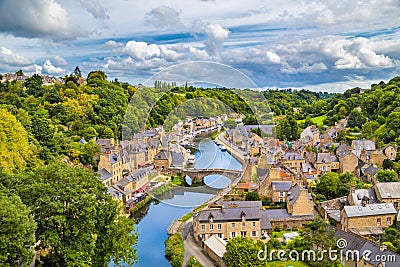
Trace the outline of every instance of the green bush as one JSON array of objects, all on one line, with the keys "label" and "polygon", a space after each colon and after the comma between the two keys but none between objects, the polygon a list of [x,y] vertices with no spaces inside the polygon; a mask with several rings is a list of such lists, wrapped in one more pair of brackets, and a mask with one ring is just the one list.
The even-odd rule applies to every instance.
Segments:
[{"label": "green bush", "polygon": [[180,234],[176,233],[168,237],[168,238],[165,242],[165,256],[173,267],[181,267],[183,263],[184,255],[184,245],[183,240]]}]

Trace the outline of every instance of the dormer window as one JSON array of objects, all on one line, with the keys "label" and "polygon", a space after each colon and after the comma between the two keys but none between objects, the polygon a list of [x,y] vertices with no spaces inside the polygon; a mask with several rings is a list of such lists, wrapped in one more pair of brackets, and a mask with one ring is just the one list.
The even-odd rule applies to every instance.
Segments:
[{"label": "dormer window", "polygon": [[209,222],[212,223],[213,223],[213,218],[214,216],[210,213],[208,217]]},{"label": "dormer window", "polygon": [[244,221],[246,220],[246,215],[244,211],[242,211],[240,215],[243,222]]}]

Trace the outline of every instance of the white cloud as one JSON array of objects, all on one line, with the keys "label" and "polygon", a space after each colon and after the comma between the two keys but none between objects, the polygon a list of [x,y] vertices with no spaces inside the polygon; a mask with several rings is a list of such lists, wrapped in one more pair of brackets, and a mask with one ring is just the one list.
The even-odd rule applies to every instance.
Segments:
[{"label": "white cloud", "polygon": [[57,66],[64,67],[68,65],[67,60],[66,62],[65,58],[62,57],[57,55],[57,57],[56,55],[53,59],[55,65]]},{"label": "white cloud", "polygon": [[281,63],[281,61],[279,55],[276,54],[276,53],[269,51],[267,51],[266,54],[266,56],[270,62],[275,63]]},{"label": "white cloud", "polygon": [[301,62],[300,67],[292,67],[287,64],[285,64],[281,70],[283,73],[291,74],[306,73],[320,73],[327,69],[327,67],[324,63],[318,62],[320,63],[314,63],[310,65],[305,63],[302,63]]},{"label": "white cloud", "polygon": [[110,18],[108,14],[107,15],[107,11],[98,1],[88,0],[79,0],[80,2],[86,9],[94,18],[99,20],[102,21],[108,20]]},{"label": "white cloud", "polygon": [[0,47],[0,62],[3,64],[13,67],[19,67],[26,66],[31,64],[31,61],[26,58],[22,56],[17,53],[15,53],[11,50],[5,47]]},{"label": "white cloud", "polygon": [[123,53],[139,60],[143,60],[159,56],[161,52],[159,47],[155,44],[150,44],[150,45],[145,42],[128,41],[125,47],[121,49],[121,53],[122,51]]},{"label": "white cloud", "polygon": [[13,0],[4,0],[0,2],[0,32],[8,33],[18,37],[35,38],[40,38],[42,37],[54,40],[72,39],[83,34],[82,29],[75,25],[69,20],[67,12],[59,3],[54,0],[21,0],[17,1]]},{"label": "white cloud", "polygon": [[228,37],[229,33],[229,30],[223,28],[221,25],[217,24],[208,24],[205,29],[205,33],[206,33],[208,38],[205,42],[206,50],[210,55],[215,55],[222,49],[223,43]]},{"label": "white cloud", "polygon": [[146,21],[154,26],[158,29],[171,29],[175,31],[183,30],[185,29],[185,25],[181,22],[180,18],[180,14],[174,9],[167,6],[160,6],[155,8],[153,8],[148,14],[147,12]]},{"label": "white cloud", "polygon": [[65,70],[59,67],[54,66],[52,62],[50,60],[46,60],[44,64],[43,65],[43,69],[47,74],[58,75],[65,73]]}]

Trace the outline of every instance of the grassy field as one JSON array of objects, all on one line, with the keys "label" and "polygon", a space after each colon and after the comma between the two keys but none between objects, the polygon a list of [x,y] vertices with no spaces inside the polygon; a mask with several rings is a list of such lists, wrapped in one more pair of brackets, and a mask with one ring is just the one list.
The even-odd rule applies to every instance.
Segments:
[{"label": "grassy field", "polygon": [[293,232],[292,230],[283,230],[281,231],[274,231],[272,232],[272,236],[270,237],[275,238],[282,238],[283,236],[283,234]]},{"label": "grassy field", "polygon": [[310,266],[306,264],[306,263],[298,261],[275,261],[271,262],[268,262],[269,266],[272,267],[284,267],[288,266],[299,267],[306,267]]},{"label": "grassy field", "polygon": [[[318,126],[322,126],[323,125],[323,121],[326,119],[326,115],[321,115],[323,116],[319,116],[317,117],[311,118],[311,121]],[[301,120],[296,121],[299,123],[300,123],[305,121],[305,119]]]}]

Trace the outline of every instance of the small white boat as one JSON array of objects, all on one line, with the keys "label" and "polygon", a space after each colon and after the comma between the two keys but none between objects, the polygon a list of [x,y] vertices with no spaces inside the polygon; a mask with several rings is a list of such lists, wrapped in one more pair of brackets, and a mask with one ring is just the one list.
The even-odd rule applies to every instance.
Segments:
[{"label": "small white boat", "polygon": [[223,145],[220,146],[221,151],[226,151],[227,150],[225,146]]}]

